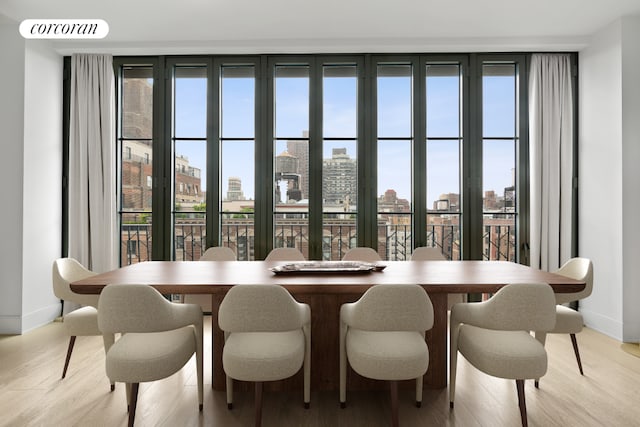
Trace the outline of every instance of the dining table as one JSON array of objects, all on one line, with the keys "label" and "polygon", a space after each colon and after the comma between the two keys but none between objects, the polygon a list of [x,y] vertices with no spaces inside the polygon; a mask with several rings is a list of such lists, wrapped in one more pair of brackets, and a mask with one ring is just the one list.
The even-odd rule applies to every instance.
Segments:
[{"label": "dining table", "polygon": [[[70,283],[74,293],[99,294],[104,286],[111,284],[149,284],[163,294],[210,294],[212,299],[212,387],[216,390],[225,390],[225,377],[222,365],[224,337],[217,320],[217,310],[230,287],[251,284],[276,284],[285,287],[297,301],[309,304],[311,309],[311,386],[313,390],[339,390],[339,312],[342,304],[357,301],[369,287],[380,284],[417,284],[424,288],[432,302],[434,313],[433,327],[426,333],[425,339],[429,350],[429,366],[423,381],[425,388],[445,388],[447,384],[448,353],[447,338],[448,325],[447,294],[491,294],[508,284],[541,282],[549,284],[556,293],[577,292],[585,288],[585,282],[516,263],[503,261],[385,261],[377,263],[378,268],[348,271],[339,269],[303,269],[299,271],[283,271],[282,264],[291,264],[284,261],[150,261],[133,264]],[[347,384],[349,389],[373,389],[381,387],[381,382],[364,378],[350,371]],[[267,388],[274,390],[302,389],[302,373],[291,378],[275,382]]]}]

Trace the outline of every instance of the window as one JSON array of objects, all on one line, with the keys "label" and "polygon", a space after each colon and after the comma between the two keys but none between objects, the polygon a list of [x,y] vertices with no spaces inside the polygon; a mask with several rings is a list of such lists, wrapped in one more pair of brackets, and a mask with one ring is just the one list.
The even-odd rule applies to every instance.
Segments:
[{"label": "window", "polygon": [[[122,264],[152,259],[197,260],[208,245],[223,245],[232,248],[241,260],[261,259],[274,247],[296,247],[309,259],[339,259],[352,246],[372,246],[387,260],[407,260],[416,246],[436,246],[449,259],[493,259],[519,261],[526,243],[527,161],[526,55],[439,54],[435,55],[293,55],[117,58],[119,183]],[[130,257],[129,242],[136,241],[138,257]]]},{"label": "window", "polygon": [[153,189],[148,178],[154,175],[153,165],[146,161],[147,156],[151,157],[153,152],[153,91],[154,85],[153,68],[147,65],[121,67],[118,74],[120,83],[119,92],[119,122],[117,138],[117,149],[119,161],[119,192],[120,198],[118,211],[120,225],[121,247],[121,264],[126,265],[131,263],[150,259],[152,247],[152,223],[151,219],[153,196]]}]

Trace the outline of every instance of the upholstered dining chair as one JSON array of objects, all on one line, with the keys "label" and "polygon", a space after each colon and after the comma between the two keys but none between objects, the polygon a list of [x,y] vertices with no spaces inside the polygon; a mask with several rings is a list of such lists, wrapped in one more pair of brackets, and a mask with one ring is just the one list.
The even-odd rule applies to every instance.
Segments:
[{"label": "upholstered dining chair", "polygon": [[273,248],[269,253],[265,259],[265,261],[305,261],[305,257],[298,249],[294,248]]},{"label": "upholstered dining chair", "polygon": [[98,326],[104,334],[123,334],[107,349],[106,360],[106,372],[111,381],[126,383],[129,426],[133,426],[137,404],[139,383],[160,380],[176,373],[188,362],[195,352],[198,390],[199,410],[203,409],[203,318],[201,308],[194,304],[182,304],[170,302],[153,287],[146,285],[119,285],[113,284],[105,287],[101,292],[98,311]]},{"label": "upholstered dining chair", "polygon": [[429,362],[429,353],[425,338],[425,331],[433,327],[433,308],[430,300],[423,288],[417,285],[375,285],[368,289],[357,302],[342,304],[340,312],[340,403],[343,409],[346,405],[347,364],[359,375],[372,379],[390,381],[392,425],[399,426],[397,381],[416,379],[416,405],[420,408],[422,400],[423,376],[427,370]]},{"label": "upholstered dining chair", "polygon": [[457,360],[458,353],[462,354],[469,363],[481,371],[497,378],[515,379],[522,425],[527,426],[526,406],[524,388],[524,380],[541,378],[547,372],[547,354],[543,346],[529,331],[547,331],[553,329],[555,322],[555,299],[553,289],[546,283],[531,283],[529,284],[512,284],[503,287],[487,301],[476,303],[455,304],[452,309],[450,319],[450,405],[453,409],[456,384]]},{"label": "upholstered dining chair", "polygon": [[344,255],[342,259],[344,261],[360,261],[373,263],[377,262],[382,261],[382,259],[377,252],[373,249],[369,247],[355,247],[348,250]]},{"label": "upholstered dining chair", "polygon": [[[413,261],[446,261],[447,259],[439,249],[434,247],[418,247],[414,249],[411,259]],[[447,298],[448,300],[448,310],[451,310],[452,304],[466,302],[466,294],[448,294]]]},{"label": "upholstered dining chair", "polygon": [[[571,278],[585,282],[585,287],[582,291],[574,293],[556,293],[556,323],[554,329],[548,332],[540,331],[536,332],[536,338],[544,345],[547,333],[569,334],[571,339],[579,370],[581,375],[584,375],[576,337],[577,333],[581,332],[584,323],[581,313],[563,304],[580,300],[590,296],[593,288],[593,268],[592,261],[586,258],[576,257],[567,261],[556,273]],[[536,379],[536,386],[540,383]]]},{"label": "upholstered dining chair", "polygon": [[297,302],[285,288],[277,285],[235,285],[228,291],[219,307],[218,316],[219,327],[224,331],[225,340],[222,357],[223,367],[226,377],[227,404],[230,410],[233,406],[233,380],[248,381],[255,382],[255,426],[261,426],[263,382],[280,380],[295,375],[302,366],[304,379],[304,406],[308,409],[310,401],[310,391],[311,313],[309,305]]},{"label": "upholstered dining chair", "polygon": [[[199,261],[236,261],[236,255],[233,250],[228,247],[222,246],[218,246],[216,247],[209,247],[202,255]],[[198,294],[185,294],[182,298],[183,302],[186,303],[197,304],[201,306],[203,313],[208,314],[212,312],[211,297],[210,295]]]},{"label": "upholstered dining chair", "polygon": [[[96,275],[97,274],[87,269],[74,258],[60,258],[53,261],[52,272],[52,279],[54,295],[59,299],[81,305],[81,307],[71,311],[63,316],[63,324],[66,331],[70,338],[61,378],[65,378],[76,339],[77,336],[103,336],[98,327],[98,311],[97,311],[99,295],[91,295],[79,294],[72,291],[69,283]],[[110,390],[114,391],[114,385],[112,382]]]},{"label": "upholstered dining chair", "polygon": [[232,249],[228,247],[224,246],[216,246],[214,247],[209,247],[203,254],[200,259],[200,261],[236,261],[236,255]]}]

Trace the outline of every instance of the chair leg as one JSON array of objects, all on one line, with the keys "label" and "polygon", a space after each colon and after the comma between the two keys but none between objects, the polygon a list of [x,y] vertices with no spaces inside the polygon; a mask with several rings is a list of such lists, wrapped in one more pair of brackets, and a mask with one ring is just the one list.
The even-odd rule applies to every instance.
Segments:
[{"label": "chair leg", "polygon": [[233,379],[228,375],[226,375],[226,389],[227,405],[229,411],[233,408]]},{"label": "chair leg", "polygon": [[139,383],[131,383],[131,394],[129,406],[129,411],[128,426],[133,427],[134,425],[135,414],[136,410],[138,393]]},{"label": "chair leg", "polygon": [[398,385],[397,381],[392,380],[390,383],[391,408],[391,423],[393,427],[399,427],[398,406]]},{"label": "chair leg", "polygon": [[256,382],[255,385],[255,427],[261,427],[262,402],[263,382]]},{"label": "chair leg", "polygon": [[527,424],[526,405],[524,390],[524,380],[518,379],[516,381],[516,385],[518,397],[519,406],[520,410],[522,425],[523,427],[527,427],[528,423]]},{"label": "chair leg", "polygon": [[64,379],[66,375],[67,370],[70,360],[76,338],[76,336],[71,336],[69,341],[68,350],[66,356],[65,362],[62,375],[62,379]]},{"label": "chair leg", "polygon": [[579,369],[581,375],[584,375],[579,352],[576,336],[575,334],[570,334],[571,339],[576,357]]}]

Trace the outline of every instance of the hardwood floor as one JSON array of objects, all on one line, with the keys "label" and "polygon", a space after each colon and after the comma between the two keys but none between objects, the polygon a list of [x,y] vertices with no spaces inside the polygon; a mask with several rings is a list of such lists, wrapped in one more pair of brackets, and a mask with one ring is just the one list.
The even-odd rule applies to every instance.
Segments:
[{"label": "hardwood floor", "polygon": [[[101,337],[78,337],[66,379],[60,379],[68,342],[61,323],[55,322],[23,335],[0,337],[0,426],[125,426],[127,419],[124,384],[117,384],[115,392],[109,392],[109,382],[104,373],[104,356]],[[585,375],[580,377],[568,335],[548,335],[549,368],[537,391],[529,380],[525,386],[529,426],[640,426],[640,359],[621,350],[620,343],[592,330],[585,329],[578,337]],[[455,409],[449,410],[448,390],[425,390],[422,408],[414,407],[412,390],[400,390],[400,425],[405,426],[520,426],[515,382],[491,377],[481,373],[460,358],[459,365]],[[211,390],[211,342],[205,339],[205,392],[203,413],[198,412],[195,364],[193,359],[178,373],[164,380],[141,385],[136,418],[136,426],[253,426],[253,394],[248,392],[236,392],[233,411],[227,411],[225,393]],[[337,392],[312,393],[311,409],[303,409],[302,390],[294,392],[266,392],[264,398],[263,426],[368,426],[389,426],[390,413],[388,392],[347,392],[347,409],[339,409]],[[210,319],[207,315],[205,337],[209,337]]]}]

